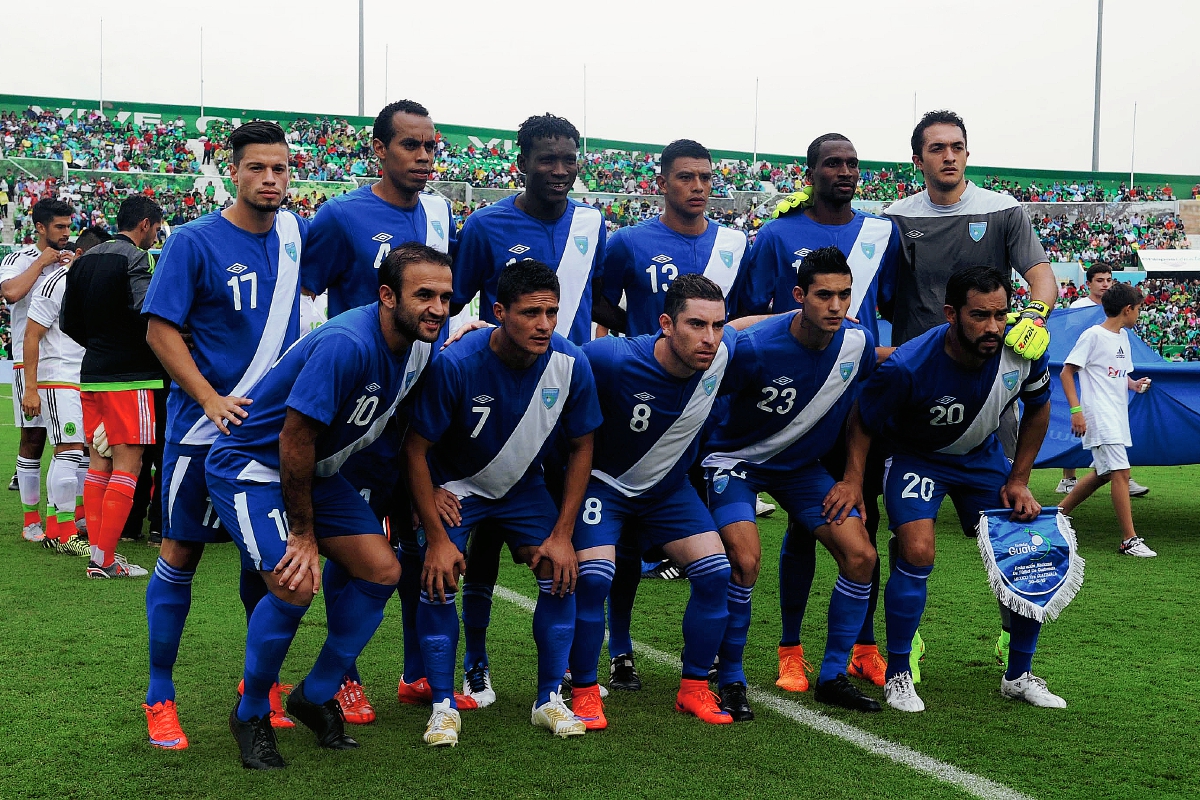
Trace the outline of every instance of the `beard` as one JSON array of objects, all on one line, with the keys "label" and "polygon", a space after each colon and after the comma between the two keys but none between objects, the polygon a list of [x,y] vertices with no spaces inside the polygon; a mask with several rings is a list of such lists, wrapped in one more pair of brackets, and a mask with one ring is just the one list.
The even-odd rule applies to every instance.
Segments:
[{"label": "beard", "polygon": [[[427,343],[431,343],[436,340],[437,336],[441,329],[439,325],[438,331],[430,337],[425,334],[421,326],[423,315],[407,311],[398,305],[392,312],[392,320],[398,332],[409,342],[423,341]],[[427,317],[428,321],[433,321],[433,317]],[[443,318],[440,323],[444,324],[446,320]]]},{"label": "beard", "polygon": [[960,325],[955,325],[955,332],[959,342],[965,350],[981,358],[991,358],[996,352],[989,353],[985,352],[981,349],[981,345],[994,342],[999,346],[1002,341],[1001,337],[997,335],[985,335],[975,340],[971,340],[965,333]]}]

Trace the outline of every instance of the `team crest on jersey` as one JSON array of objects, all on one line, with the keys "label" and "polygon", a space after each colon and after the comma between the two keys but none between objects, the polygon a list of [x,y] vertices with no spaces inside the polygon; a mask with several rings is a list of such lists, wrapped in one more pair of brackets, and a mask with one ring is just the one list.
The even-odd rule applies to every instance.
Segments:
[{"label": "team crest on jersey", "polygon": [[557,402],[560,392],[559,388],[552,387],[543,389],[541,395],[542,402],[547,409],[551,409]]},{"label": "team crest on jersey", "polygon": [[243,272],[250,268],[245,265],[240,263],[235,263],[227,268],[227,271],[235,275],[239,275]]},{"label": "team crest on jersey", "polygon": [[710,396],[715,389],[717,384],[717,377],[714,375],[704,379],[703,386],[706,396]]},{"label": "team crest on jersey", "polygon": [[586,236],[574,236],[574,243],[582,255],[586,255],[589,247],[589,243]]},{"label": "team crest on jersey", "polygon": [[850,361],[846,362],[841,362],[839,365],[840,376],[844,382],[848,381],[853,372],[854,362]]},{"label": "team crest on jersey", "polygon": [[287,242],[284,246],[285,251],[291,260],[296,261],[297,259],[297,250],[296,246],[294,242]]},{"label": "team crest on jersey", "polygon": [[985,222],[973,222],[969,223],[969,234],[973,241],[978,242],[982,239],[986,231],[988,222],[984,221]]},{"label": "team crest on jersey", "polygon": [[1006,388],[1011,391],[1016,387],[1019,379],[1019,371],[1015,370],[1003,375],[1003,382]]},{"label": "team crest on jersey", "polygon": [[733,264],[733,255],[732,251],[722,250],[719,253],[720,258],[727,268],[732,268]]},{"label": "team crest on jersey", "polygon": [[529,251],[532,248],[522,244],[518,244],[508,249],[510,250],[508,251],[519,256]]},{"label": "team crest on jersey", "polygon": [[387,233],[381,232],[372,237],[371,236],[372,240],[381,243],[385,243],[391,240],[393,237],[392,235]]},{"label": "team crest on jersey", "polygon": [[405,380],[405,386],[406,388],[410,386],[416,378],[418,374],[418,370],[413,370],[406,373]]},{"label": "team crest on jersey", "polygon": [[76,432],[76,426],[74,422],[67,422],[64,426],[64,434],[68,436],[73,436]]},{"label": "team crest on jersey", "polygon": [[431,224],[433,229],[437,235],[441,238],[445,238],[443,227],[440,221],[434,220]]},{"label": "team crest on jersey", "polygon": [[860,249],[867,259],[872,259],[875,253],[876,246],[874,242],[860,242]]},{"label": "team crest on jersey", "polygon": [[729,476],[725,474],[721,474],[714,477],[713,484],[713,489],[715,493],[720,494],[725,490],[729,482]]}]

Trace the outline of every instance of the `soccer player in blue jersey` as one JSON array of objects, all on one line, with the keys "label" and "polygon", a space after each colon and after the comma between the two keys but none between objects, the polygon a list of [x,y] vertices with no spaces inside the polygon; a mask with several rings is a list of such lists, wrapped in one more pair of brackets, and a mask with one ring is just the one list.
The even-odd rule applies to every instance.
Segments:
[{"label": "soccer player in blue jersey", "polygon": [[746,697],[746,678],[741,664],[750,624],[751,593],[759,572],[761,548],[753,506],[758,492],[769,491],[785,510],[828,548],[840,568],[829,607],[827,644],[815,692],[818,701],[863,711],[879,711],[880,705],[853,686],[845,675],[847,658],[865,619],[876,554],[863,525],[862,498],[835,501],[835,482],[819,461],[836,443],[864,379],[873,371],[876,361],[874,341],[867,329],[845,319],[853,294],[853,274],[845,256],[832,245],[810,253],[798,267],[794,296],[800,310],[776,315],[749,328],[740,339],[725,378],[735,390],[726,417],[719,422],[704,446],[710,507],[731,562],[732,576],[728,588],[729,620],[719,654],[718,677],[722,706],[737,721],[754,719]]},{"label": "soccer player in blue jersey", "polygon": [[[528,118],[518,129],[518,167],[525,177],[524,192],[473,212],[464,224],[455,261],[455,314],[479,293],[481,320],[494,324],[499,274],[509,265],[528,259],[547,264],[558,276],[561,292],[556,332],[579,346],[592,339],[592,319],[608,327],[619,327],[618,317],[599,289],[607,235],[603,215],[593,207],[568,198],[579,173],[579,132],[568,120],[548,114]],[[486,633],[490,615],[492,590],[497,576],[502,538],[495,527],[485,524],[472,534],[468,559],[472,567],[463,588],[464,664],[464,693],[484,707],[495,701],[486,649]],[[549,456],[548,475],[553,493],[557,494],[562,476],[561,442]]]},{"label": "soccer player in blue jersey", "polygon": [[[858,153],[851,142],[841,133],[828,133],[814,139],[807,149],[807,176],[812,186],[812,204],[793,210],[765,224],[755,240],[739,300],[739,313],[760,313],[772,308],[776,313],[798,307],[792,292],[797,268],[810,253],[827,246],[836,246],[845,256],[854,274],[852,298],[846,315],[857,318],[879,344],[876,314],[877,303],[890,301],[900,254],[900,233],[894,221],[855,210],[852,205],[860,177]],[[778,649],[779,674],[776,684],[788,691],[808,691],[809,683],[800,632],[815,569],[815,540],[807,529],[791,520],[780,551],[779,572],[782,633]],[[867,614],[852,651],[849,673],[884,686],[885,663],[875,644],[874,618],[880,583],[878,561],[872,579]],[[873,547],[876,543],[884,457],[881,447],[872,450],[865,487],[866,525]],[[836,478],[842,475],[845,448],[839,445],[831,450],[825,465]]]},{"label": "soccer player in blue jersey", "polygon": [[[584,734],[584,725],[567,708],[559,693],[575,627],[577,566],[572,538],[592,463],[593,432],[602,422],[593,374],[583,351],[555,331],[559,309],[559,279],[549,267],[536,261],[521,261],[502,270],[491,312],[500,324],[498,328],[473,331],[437,356],[415,405],[405,447],[412,494],[424,531],[424,561],[418,632],[435,705],[423,739],[432,746],[456,745],[461,724],[452,693],[459,626],[454,604],[469,528],[487,519],[496,524],[516,559],[529,565],[537,577],[539,592],[532,625],[538,653],[538,689],[531,722],[562,737]],[[542,468],[543,456],[560,435],[569,443],[562,497],[558,508],[548,491]],[[455,524],[446,524],[435,503],[435,486],[458,497],[462,505]]]},{"label": "soccer player in blue jersey", "polygon": [[[885,590],[888,661],[885,697],[890,706],[906,712],[922,712],[925,705],[915,690],[909,661],[912,640],[925,606],[928,579],[933,569],[935,550],[934,522],[944,496],[951,495],[964,532],[973,536],[981,510],[1012,507],[1014,520],[1031,520],[1042,510],[1028,488],[1028,477],[1048,426],[1050,390],[1047,357],[1029,360],[1003,345],[1012,292],[1008,274],[991,267],[972,267],[952,273],[947,282],[944,313],[947,322],[901,345],[880,367],[864,386],[857,413],[852,417],[846,483],[855,486],[861,483],[866,453],[872,437],[883,437],[892,455],[883,489],[890,526],[897,538],[898,556]],[[1009,664],[1000,686],[1001,695],[1044,707],[1065,707],[1065,701],[1048,690],[1045,682],[1030,671],[1041,623],[1013,612]],[[1018,432],[1015,458],[1010,464],[996,435],[1002,416],[1019,398],[1025,405]]]},{"label": "soccer player in blue jersey", "polygon": [[[308,225],[305,220],[279,207],[288,194],[288,148],[283,130],[275,123],[256,121],[239,126],[230,136],[231,158],[230,175],[237,188],[236,200],[229,208],[206,215],[175,230],[164,246],[141,310],[148,318],[147,341],[173,380],[168,400],[163,485],[167,490],[163,546],[146,594],[150,650],[150,680],[145,707],[152,745],[170,749],[185,749],[188,740],[179,726],[172,673],[191,600],[191,584],[206,543],[229,540],[210,504],[203,463],[212,444],[253,413],[246,395],[299,335],[299,266]],[[256,572],[243,570],[240,591],[248,619],[267,589]],[[273,692],[277,727],[290,727],[277,685]],[[184,340],[183,330],[190,332],[191,342]]]},{"label": "soccer player in blue jersey", "polygon": [[634,540],[637,554],[658,550],[682,567],[692,586],[683,621],[683,672],[675,708],[713,724],[731,723],[732,717],[718,707],[706,677],[719,647],[728,617],[726,596],[731,570],[711,515],[686,476],[698,454],[700,433],[710,413],[735,350],[737,332],[725,329],[726,312],[722,287],[699,273],[680,274],[666,289],[659,333],[628,338],[606,337],[583,346],[595,375],[604,423],[598,431],[591,478],[575,529],[574,545],[580,569],[576,589],[576,631],[571,651],[572,709],[590,731],[608,727],[596,673],[604,632],[604,605],[613,584],[617,547],[623,536]]},{"label": "soccer player in blue jersey", "polygon": [[[407,242],[420,242],[443,253],[454,254],[456,228],[448,201],[440,195],[424,192],[432,173],[437,136],[431,116],[424,106],[411,100],[401,100],[386,105],[375,118],[371,145],[380,165],[381,180],[325,202],[313,219],[301,269],[301,286],[317,295],[328,291],[329,317],[378,299],[378,268],[389,252]],[[415,546],[407,532],[407,510],[402,524],[394,529],[400,541],[402,572],[400,591],[404,624],[404,667],[397,691],[401,702],[429,704],[430,698],[414,630],[420,565]],[[366,491],[377,507],[392,497],[397,471],[396,431],[391,431],[355,457],[344,473],[360,492]],[[352,667],[339,697],[348,723],[372,722],[376,713],[367,699],[356,667]],[[326,561],[324,580],[327,597],[335,596],[347,579],[336,562]]]},{"label": "soccer player in blue jersey", "polygon": [[427,246],[410,242],[389,253],[379,268],[379,302],[343,313],[292,346],[248,394],[254,403],[252,415],[211,448],[205,467],[214,506],[242,554],[243,569],[258,570],[270,592],[255,608],[247,632],[244,692],[228,720],[245,768],[274,770],[284,766],[271,726],[269,692],[303,616],[320,587],[319,553],[336,562],[350,577],[330,612],[327,639],[311,671],[288,697],[288,712],[315,732],[319,746],[340,750],[359,746],[344,732],[343,713],[335,696],[348,669],[381,623],[385,606],[400,578],[400,566],[369,504],[339,472],[348,458],[378,438],[429,362],[433,345],[448,317],[452,285],[449,257]]}]

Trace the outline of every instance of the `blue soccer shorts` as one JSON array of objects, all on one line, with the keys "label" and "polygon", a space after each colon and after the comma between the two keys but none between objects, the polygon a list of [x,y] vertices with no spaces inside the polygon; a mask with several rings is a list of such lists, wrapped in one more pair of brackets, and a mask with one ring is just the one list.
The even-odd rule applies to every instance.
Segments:
[{"label": "blue soccer shorts", "polygon": [[599,480],[593,478],[589,483],[574,529],[573,543],[576,551],[603,546],[615,546],[620,543],[637,547],[639,556],[666,544],[717,529],[712,516],[691,484],[685,478],[671,491],[656,491],[650,496],[628,497]]},{"label": "blue soccer shorts", "polygon": [[[470,531],[484,521],[489,521],[503,533],[505,541],[514,555],[517,548],[524,546],[538,547],[549,537],[558,519],[559,511],[545,485],[540,483],[512,490],[504,497],[494,500],[473,496],[460,497],[461,525],[446,528],[446,532],[459,551],[465,554]],[[418,544],[424,549],[426,542],[423,529],[418,534]]]},{"label": "blue soccer shorts", "polygon": [[[760,492],[768,492],[777,501],[793,520],[798,521],[811,531],[828,524],[823,509],[823,501],[835,482],[821,463],[812,463],[791,471],[760,470],[743,463],[732,469],[710,468],[706,472],[710,508],[715,522],[721,528],[739,522],[756,522],[755,508],[757,496]],[[851,510],[850,516],[859,517],[857,510]]]},{"label": "blue soccer shorts", "polygon": [[[224,479],[209,475],[209,485],[213,503],[231,537],[241,552],[243,569],[272,571],[285,554],[288,526],[280,484]],[[364,498],[339,473],[327,478],[314,478],[312,482],[312,502],[315,536],[320,539],[351,535],[383,535],[379,521]]]},{"label": "blue soccer shorts", "polygon": [[164,446],[162,479],[160,484],[165,495],[163,536],[168,539],[206,544],[229,542],[230,538],[210,500],[205,470],[205,461],[210,449],[208,445],[184,445],[166,442]]},{"label": "blue soccer shorts", "polygon": [[964,534],[974,537],[980,511],[1003,507],[1000,493],[1010,474],[1011,467],[998,440],[994,436],[981,452],[959,457],[940,456],[935,459],[900,453],[893,455],[885,471],[884,496],[891,530],[910,522],[926,519],[936,520],[943,499],[948,494],[955,506]]}]

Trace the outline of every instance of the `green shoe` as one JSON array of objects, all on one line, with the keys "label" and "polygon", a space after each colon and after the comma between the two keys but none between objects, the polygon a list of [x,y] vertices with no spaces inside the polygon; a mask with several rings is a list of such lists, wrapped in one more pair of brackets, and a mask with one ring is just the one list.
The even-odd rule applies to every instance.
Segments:
[{"label": "green shoe", "polygon": [[910,656],[910,669],[913,679],[913,683],[921,683],[920,661],[925,657],[926,648],[922,638],[918,630],[914,635],[911,645]]},{"label": "green shoe", "polygon": [[73,535],[65,542],[59,542],[57,551],[62,554],[76,556],[90,556],[90,546],[77,535]]},{"label": "green shoe", "polygon": [[1002,665],[1007,671],[1009,659],[1010,631],[1002,631],[998,638],[994,650],[994,654],[999,665]]}]

